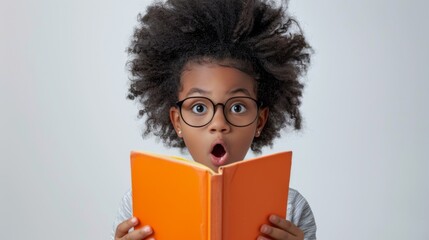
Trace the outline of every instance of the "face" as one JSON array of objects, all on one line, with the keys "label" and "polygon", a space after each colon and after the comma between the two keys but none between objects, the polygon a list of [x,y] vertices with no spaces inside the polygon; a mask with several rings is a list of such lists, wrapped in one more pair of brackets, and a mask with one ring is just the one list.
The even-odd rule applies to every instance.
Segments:
[{"label": "face", "polygon": [[[243,160],[254,138],[259,136],[266,121],[268,116],[268,108],[260,109],[256,115],[256,119],[248,125],[243,127],[238,127],[233,125],[227,121],[224,115],[223,107],[218,105],[214,108],[215,114],[209,123],[201,127],[193,127],[184,122],[180,114],[179,108],[173,106],[170,110],[170,118],[178,136],[182,138],[192,157],[196,161],[207,166],[216,172],[219,166]],[[187,65],[181,76],[181,87],[178,94],[179,101],[183,100],[190,97],[204,97],[209,99],[215,104],[219,103],[223,104],[229,99],[233,97],[248,97],[256,99],[256,84],[254,79],[249,75],[234,68],[230,67],[221,66],[214,63],[205,63],[203,64],[193,63]],[[233,104],[231,108],[227,108],[225,112],[231,111],[234,113],[243,111],[242,104],[229,101]],[[190,109],[200,112],[204,112],[205,108],[201,107],[198,102],[194,102]]]}]

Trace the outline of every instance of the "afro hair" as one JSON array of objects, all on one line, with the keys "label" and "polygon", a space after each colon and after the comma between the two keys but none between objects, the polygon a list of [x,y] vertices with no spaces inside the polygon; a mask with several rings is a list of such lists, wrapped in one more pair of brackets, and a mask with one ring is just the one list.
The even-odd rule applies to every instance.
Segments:
[{"label": "afro hair", "polygon": [[169,0],[165,2],[157,2],[147,8],[146,14],[138,17],[139,24],[135,29],[133,38],[128,49],[129,58],[128,65],[131,74],[128,98],[139,102],[139,116],[147,118],[143,136],[153,134],[161,139],[166,146],[184,148],[185,144],[176,134],[169,118],[169,109],[175,105],[180,87],[180,76],[186,64],[193,61],[208,61],[221,64],[225,63],[247,73],[255,78],[257,83],[257,97],[269,110],[268,120],[261,135],[253,140],[251,148],[255,153],[260,153],[263,146],[272,146],[273,139],[280,137],[280,131],[289,126],[297,130],[301,128],[302,117],[299,108],[304,85],[299,79],[307,71],[312,50],[306,41],[298,24],[286,11],[287,5],[263,0]]}]

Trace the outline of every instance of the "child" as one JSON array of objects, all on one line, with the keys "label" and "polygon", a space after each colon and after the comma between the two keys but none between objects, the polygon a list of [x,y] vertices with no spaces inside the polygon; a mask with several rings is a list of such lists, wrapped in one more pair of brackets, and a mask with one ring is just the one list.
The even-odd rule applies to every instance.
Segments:
[{"label": "child", "polygon": [[[161,139],[168,146],[188,149],[193,159],[217,171],[219,166],[242,160],[250,148],[254,153],[260,153],[262,147],[272,145],[273,138],[280,137],[280,130],[289,126],[299,130],[301,126],[301,117],[299,108],[303,85],[298,79],[307,69],[311,50],[295,21],[287,15],[282,8],[269,1],[259,0],[170,0],[165,3],[158,2],[148,8],[146,15],[140,18],[140,25],[135,31],[133,40],[128,50],[131,58],[129,65],[132,76],[129,92],[129,98],[139,101],[141,108],[139,115],[146,117],[146,127],[144,135],[153,134]],[[316,239],[316,226],[312,212],[307,202],[297,191],[289,189],[287,220],[274,215],[269,216],[270,225],[262,225],[257,239]],[[131,204],[131,192],[124,196],[116,221],[112,239],[119,240],[153,239],[150,234],[157,229],[151,229],[149,221],[142,229],[131,231],[139,220],[132,217]]]}]

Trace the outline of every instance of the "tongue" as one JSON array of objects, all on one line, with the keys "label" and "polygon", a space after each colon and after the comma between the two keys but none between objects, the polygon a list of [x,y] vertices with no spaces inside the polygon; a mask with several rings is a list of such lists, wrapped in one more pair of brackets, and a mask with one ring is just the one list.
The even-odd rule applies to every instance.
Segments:
[{"label": "tongue", "polygon": [[223,156],[225,154],[225,150],[222,145],[218,144],[213,148],[212,154],[216,157],[218,157],[218,158]]}]

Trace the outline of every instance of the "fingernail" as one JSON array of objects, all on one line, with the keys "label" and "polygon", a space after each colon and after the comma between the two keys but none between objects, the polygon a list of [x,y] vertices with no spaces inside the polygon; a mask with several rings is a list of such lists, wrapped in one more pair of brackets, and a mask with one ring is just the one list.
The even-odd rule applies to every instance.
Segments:
[{"label": "fingernail", "polygon": [[143,232],[146,233],[152,233],[152,229],[148,226],[144,226],[142,229]]},{"label": "fingernail", "polygon": [[266,225],[262,225],[261,229],[261,233],[262,232],[266,234],[270,232],[269,227]]},{"label": "fingernail", "polygon": [[271,215],[269,218],[270,221],[274,223],[277,223],[278,222],[278,218],[274,215]]},{"label": "fingernail", "polygon": [[134,217],[131,219],[131,223],[135,224],[136,222],[137,224],[137,219],[138,218]]}]

